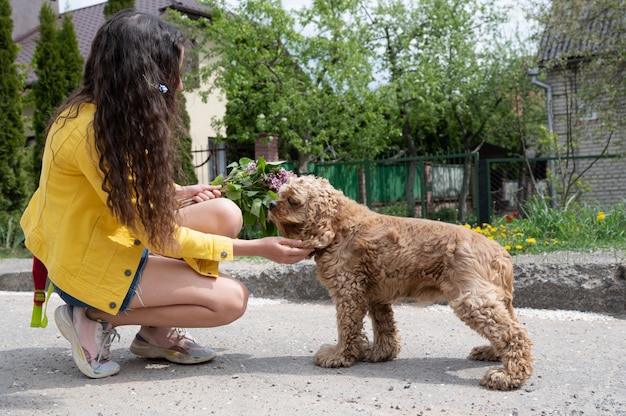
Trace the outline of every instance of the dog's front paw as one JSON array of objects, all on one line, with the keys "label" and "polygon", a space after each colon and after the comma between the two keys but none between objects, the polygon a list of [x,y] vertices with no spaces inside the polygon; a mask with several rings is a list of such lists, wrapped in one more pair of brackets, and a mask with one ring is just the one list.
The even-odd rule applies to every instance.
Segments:
[{"label": "dog's front paw", "polygon": [[350,367],[357,361],[357,357],[347,355],[345,350],[340,349],[337,345],[323,344],[314,356],[314,363],[315,365],[327,368]]},{"label": "dog's front paw", "polygon": [[513,390],[521,386],[526,378],[513,377],[517,374],[512,374],[508,372],[503,368],[496,368],[488,371],[481,380],[480,384],[490,389],[505,391]]},{"label": "dog's front paw", "polygon": [[500,361],[500,356],[496,353],[494,348],[490,345],[485,345],[479,346],[473,348],[470,353],[468,357],[470,359],[480,361]]}]

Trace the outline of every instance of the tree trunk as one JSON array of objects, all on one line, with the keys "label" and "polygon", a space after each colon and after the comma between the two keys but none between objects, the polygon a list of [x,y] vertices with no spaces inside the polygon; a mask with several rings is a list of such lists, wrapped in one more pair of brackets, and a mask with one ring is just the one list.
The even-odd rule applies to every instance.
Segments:
[{"label": "tree trunk", "polygon": [[358,178],[358,188],[359,202],[362,204],[367,205],[368,200],[367,189],[367,184],[365,170],[362,166],[359,167],[357,172]]},{"label": "tree trunk", "polygon": [[[415,160],[411,159],[408,166],[406,189],[407,213],[409,217],[415,217],[416,208],[415,210],[416,200],[414,190],[417,163]],[[417,153],[415,145],[411,132],[410,124],[405,113],[403,118],[404,118],[402,135],[404,136],[409,155],[412,159],[417,156]]]}]

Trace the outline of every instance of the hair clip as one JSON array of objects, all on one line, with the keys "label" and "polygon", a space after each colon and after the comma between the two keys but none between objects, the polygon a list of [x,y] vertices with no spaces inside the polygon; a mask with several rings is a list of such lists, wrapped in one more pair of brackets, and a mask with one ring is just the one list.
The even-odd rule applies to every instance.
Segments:
[{"label": "hair clip", "polygon": [[169,90],[169,88],[164,84],[155,84],[149,81],[146,75],[144,74],[143,76],[144,78],[151,87],[157,88],[160,92],[164,94],[168,92]]}]

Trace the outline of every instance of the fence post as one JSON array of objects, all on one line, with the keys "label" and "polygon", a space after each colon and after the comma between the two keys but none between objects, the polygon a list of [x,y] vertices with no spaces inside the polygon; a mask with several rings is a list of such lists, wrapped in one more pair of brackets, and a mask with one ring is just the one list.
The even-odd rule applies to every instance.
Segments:
[{"label": "fence post", "polygon": [[487,160],[478,160],[478,223],[481,224],[490,222],[491,210],[491,203],[490,180],[489,175],[490,165]]}]

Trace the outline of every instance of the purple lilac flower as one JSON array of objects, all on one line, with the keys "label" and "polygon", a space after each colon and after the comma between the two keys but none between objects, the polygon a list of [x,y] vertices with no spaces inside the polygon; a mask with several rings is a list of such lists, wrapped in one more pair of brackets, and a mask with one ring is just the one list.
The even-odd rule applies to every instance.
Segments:
[{"label": "purple lilac flower", "polygon": [[289,178],[298,176],[294,172],[288,171],[281,167],[277,173],[269,173],[267,180],[267,184],[270,190],[277,192],[282,185],[287,182]]},{"label": "purple lilac flower", "polygon": [[249,162],[245,170],[246,173],[251,174],[255,173],[257,169],[257,163],[254,161],[250,161],[252,162]]}]

